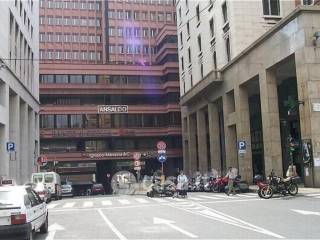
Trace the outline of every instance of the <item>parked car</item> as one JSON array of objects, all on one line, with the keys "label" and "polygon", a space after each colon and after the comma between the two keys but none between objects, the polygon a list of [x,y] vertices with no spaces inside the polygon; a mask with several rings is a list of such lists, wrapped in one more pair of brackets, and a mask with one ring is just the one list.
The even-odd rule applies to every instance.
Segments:
[{"label": "parked car", "polygon": [[39,184],[35,184],[35,187],[34,185],[33,189],[39,196],[41,200],[47,203],[49,203],[51,200],[51,193],[48,188],[47,188],[45,184],[41,183],[37,183]]},{"label": "parked car", "polygon": [[69,184],[65,184],[61,186],[62,196],[63,197],[74,197],[74,192],[72,187],[73,186]]},{"label": "parked car", "polygon": [[0,189],[0,239],[19,239],[28,240],[33,239],[33,236],[36,231],[40,230],[40,233],[48,233],[48,213],[46,203],[42,201],[38,195],[31,187],[27,186],[2,186]]},{"label": "parked car", "polygon": [[91,188],[91,194],[94,195],[102,194],[103,195],[105,194],[105,190],[102,184],[98,183],[97,184],[93,184]]},{"label": "parked car", "polygon": [[35,184],[42,183],[44,183],[48,189],[51,193],[52,197],[53,197],[57,200],[62,198],[61,193],[61,184],[60,175],[54,172],[39,172],[37,173],[33,173],[31,178],[31,182]]}]

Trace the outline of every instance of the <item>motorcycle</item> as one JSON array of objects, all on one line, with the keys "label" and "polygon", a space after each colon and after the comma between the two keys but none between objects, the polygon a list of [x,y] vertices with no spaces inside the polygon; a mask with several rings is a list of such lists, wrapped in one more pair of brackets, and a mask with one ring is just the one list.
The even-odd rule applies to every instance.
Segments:
[{"label": "motorcycle", "polygon": [[218,177],[213,181],[213,185],[212,188],[213,192],[223,192],[225,191],[225,187],[228,183],[228,178],[226,177],[220,177],[222,176]]},{"label": "motorcycle", "polygon": [[263,181],[263,176],[261,175],[255,175],[254,177],[254,181],[258,187],[258,191],[257,192],[259,197],[262,198],[261,191],[261,189],[267,185],[267,182],[265,181]]},{"label": "motorcycle", "polygon": [[162,184],[161,183],[160,181],[155,181],[150,187],[149,191],[147,192],[147,196],[150,197],[156,197],[154,196],[164,197],[162,196],[170,197],[174,196],[175,190],[175,185],[173,182],[169,181],[166,182]]},{"label": "motorcycle", "polygon": [[265,184],[264,183],[260,183],[261,187],[259,187],[260,194],[262,198],[267,199],[272,198],[273,195],[279,193],[284,196],[288,194],[292,195],[290,196],[295,196],[298,192],[298,186],[296,182],[294,181],[299,177],[289,177],[285,179],[276,176],[273,170],[272,170],[270,175],[269,178],[269,183]]}]

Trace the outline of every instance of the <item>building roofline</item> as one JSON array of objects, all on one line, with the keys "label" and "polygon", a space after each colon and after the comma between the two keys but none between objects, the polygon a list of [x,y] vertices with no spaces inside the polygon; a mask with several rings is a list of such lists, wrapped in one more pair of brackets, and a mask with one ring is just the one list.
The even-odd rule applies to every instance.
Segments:
[{"label": "building roofline", "polygon": [[282,19],[273,27],[266,32],[246,48],[227,64],[220,69],[222,73],[232,66],[234,64],[240,60],[252,50],[262,44],[265,40],[269,38],[275,33],[289,22],[296,18],[299,15],[303,12],[320,12],[320,6],[299,6],[293,11],[288,15]]}]

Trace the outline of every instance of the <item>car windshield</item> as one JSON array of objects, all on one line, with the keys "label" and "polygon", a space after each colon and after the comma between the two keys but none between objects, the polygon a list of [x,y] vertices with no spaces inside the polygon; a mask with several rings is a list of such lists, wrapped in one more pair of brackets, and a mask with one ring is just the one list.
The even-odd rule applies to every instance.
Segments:
[{"label": "car windshield", "polygon": [[37,174],[39,175],[34,175],[33,177],[33,181],[34,183],[38,183],[43,181],[43,175],[41,174]]},{"label": "car windshield", "polygon": [[62,187],[61,185],[62,189],[70,189],[72,187],[69,185],[62,185]]},{"label": "car windshield", "polygon": [[20,198],[20,193],[17,191],[0,191],[0,208],[5,207],[11,207],[12,205],[16,205],[20,204],[21,196]]},{"label": "car windshield", "polygon": [[45,174],[45,178],[44,176],[45,180],[45,183],[53,183],[54,179],[54,178],[53,174]]}]

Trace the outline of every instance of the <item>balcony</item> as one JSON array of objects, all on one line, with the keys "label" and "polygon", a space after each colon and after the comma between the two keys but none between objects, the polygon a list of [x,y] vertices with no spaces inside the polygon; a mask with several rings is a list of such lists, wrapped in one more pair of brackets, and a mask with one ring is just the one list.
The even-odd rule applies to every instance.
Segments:
[{"label": "balcony", "polygon": [[179,81],[169,81],[163,84],[130,84],[126,85],[122,84],[123,85],[115,84],[68,84],[70,83],[62,84],[40,84],[40,93],[47,95],[57,95],[55,94],[64,95],[90,95],[121,94],[165,94],[169,92],[179,92]]},{"label": "balcony", "polygon": [[40,139],[75,138],[85,138],[106,137],[133,136],[137,137],[144,136],[142,137],[155,136],[160,136],[181,135],[181,126],[170,126],[168,127],[142,128],[138,128],[104,129],[42,129],[40,132]]},{"label": "balcony", "polygon": [[[58,153],[48,153],[44,154],[47,158],[49,162],[56,161],[61,162],[84,161],[94,161],[115,160],[133,160],[133,154],[138,151],[142,154],[141,160],[154,159],[157,155],[158,154],[156,150],[146,150],[127,150],[117,151],[95,152],[80,152]],[[167,154],[168,158],[182,157],[182,149],[168,149]]]},{"label": "balcony", "polygon": [[[98,106],[96,105],[45,105],[41,106],[41,113],[44,114],[94,114],[98,114]],[[128,108],[128,114],[143,113],[161,113],[176,112],[180,112],[180,106],[177,104],[169,104],[165,105],[129,105]]]}]

